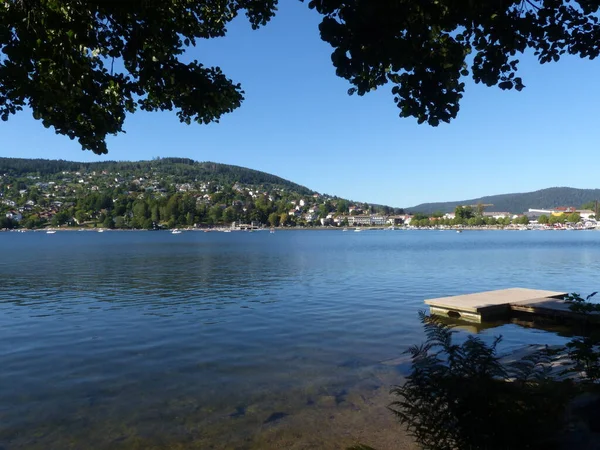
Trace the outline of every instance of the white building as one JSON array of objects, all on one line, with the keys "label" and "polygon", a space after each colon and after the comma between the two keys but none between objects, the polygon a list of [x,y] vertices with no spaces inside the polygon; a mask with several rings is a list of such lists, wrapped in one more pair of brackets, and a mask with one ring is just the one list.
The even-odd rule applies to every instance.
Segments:
[{"label": "white building", "polygon": [[360,226],[358,225],[367,226],[382,226],[386,224],[387,218],[381,215],[357,215],[348,217],[348,222],[350,226]]},{"label": "white building", "polygon": [[577,210],[576,212],[578,213],[583,220],[589,220],[591,216],[594,216],[595,219],[595,212],[591,210]]},{"label": "white building", "polygon": [[342,224],[348,217],[343,215],[338,215],[333,217],[333,223],[337,225],[337,226],[341,226]]},{"label": "white building", "polygon": [[10,219],[18,222],[22,220],[23,217],[21,213],[15,211],[11,211],[6,214],[6,217]]},{"label": "white building", "polygon": [[483,217],[492,217],[496,219],[502,219],[507,217],[511,217],[511,213],[507,212],[483,212]]},{"label": "white building", "polygon": [[352,215],[348,217],[348,222],[350,226],[354,226],[363,225],[370,226],[371,224],[371,216],[363,215],[358,215],[352,216]]},{"label": "white building", "polygon": [[400,225],[404,224],[407,217],[406,215],[391,215],[386,218],[386,223],[389,225]]},{"label": "white building", "polygon": [[371,215],[371,224],[377,226],[381,226],[386,225],[387,219],[385,216],[381,215]]}]

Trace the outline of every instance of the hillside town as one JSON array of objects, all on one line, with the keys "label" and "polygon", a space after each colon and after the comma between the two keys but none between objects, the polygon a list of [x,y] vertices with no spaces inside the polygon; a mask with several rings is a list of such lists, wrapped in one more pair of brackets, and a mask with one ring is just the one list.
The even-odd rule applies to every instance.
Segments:
[{"label": "hillside town", "polygon": [[321,194],[277,177],[243,168],[179,159],[159,159],[134,163],[72,163],[61,161],[1,159],[6,168],[0,164],[0,229],[87,228],[125,229],[222,228],[244,229],[268,227],[357,227],[452,228],[457,227],[527,229],[589,229],[597,226],[595,211],[598,205],[570,206],[542,209],[533,207],[522,213],[490,211],[493,205],[484,204],[457,206],[453,212],[424,214],[386,206],[355,202],[326,194]]},{"label": "hillside town", "polygon": [[[72,226],[87,226],[111,228],[171,228],[178,225],[199,228],[221,225],[237,228],[251,226],[256,228],[266,226],[299,227],[401,227],[414,228],[499,227],[540,229],[582,229],[595,228],[597,224],[594,211],[570,206],[550,209],[530,209],[522,214],[481,210],[469,206],[459,207],[452,213],[426,215],[417,213],[390,214],[391,208],[381,206],[379,211],[367,204],[358,204],[319,193],[304,196],[283,188],[266,188],[259,186],[246,186],[236,182],[230,186],[209,182],[167,183],[149,174],[145,176],[127,175],[105,171],[88,173],[63,171],[56,180],[43,180],[38,176],[29,176],[19,181],[5,173],[0,175],[0,210],[5,218],[2,228],[30,228]],[[192,216],[188,210],[185,222],[170,219],[160,220],[162,208],[135,208],[142,201],[151,199],[167,207],[173,197],[189,204],[189,199],[193,199]],[[204,217],[204,221],[192,220]]]},{"label": "hillside town", "polygon": [[279,184],[271,182],[243,183],[235,179],[200,179],[176,173],[177,166],[153,170],[135,169],[113,171],[109,170],[63,170],[52,174],[14,173],[0,171],[0,229],[19,228],[80,227],[134,229],[155,229],[181,227],[200,228],[219,226],[247,227],[284,226],[380,226],[403,223],[406,216],[392,214],[404,212],[399,209],[353,202],[333,196],[316,193],[292,184]]}]

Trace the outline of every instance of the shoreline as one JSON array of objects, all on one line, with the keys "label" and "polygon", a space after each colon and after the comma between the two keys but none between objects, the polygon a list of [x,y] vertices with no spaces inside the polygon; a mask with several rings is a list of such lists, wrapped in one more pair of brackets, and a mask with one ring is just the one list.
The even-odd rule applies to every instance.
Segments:
[{"label": "shoreline", "polygon": [[[156,230],[138,229],[128,229],[88,228],[68,227],[60,228],[48,227],[50,228],[28,229],[24,228],[6,229],[0,229],[0,233],[5,232],[21,233],[30,232],[42,233],[50,231],[57,232],[172,232],[176,230],[183,232],[233,232],[237,233],[246,232],[269,232],[270,228],[265,228],[250,230],[239,230],[228,228],[193,228],[189,229],[185,228],[168,228]],[[446,231],[454,232],[473,231],[596,231],[600,230],[596,228],[567,229],[563,228],[540,228],[532,229],[514,228],[506,227],[502,228],[492,227],[473,227],[451,228],[408,228],[402,227],[393,229],[378,227],[346,227],[345,231],[352,232],[356,230],[363,231]],[[344,227],[278,227],[273,230],[279,232],[302,231],[344,231]]]}]

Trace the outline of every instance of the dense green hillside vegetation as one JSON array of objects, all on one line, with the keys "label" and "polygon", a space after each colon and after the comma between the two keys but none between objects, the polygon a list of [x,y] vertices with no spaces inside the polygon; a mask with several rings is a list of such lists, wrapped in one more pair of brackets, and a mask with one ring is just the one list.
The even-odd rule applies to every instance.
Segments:
[{"label": "dense green hillside vegetation", "polygon": [[[168,158],[134,162],[105,162],[83,163],[58,160],[0,158],[0,228],[62,226],[148,229],[182,227],[201,227],[236,223],[263,225],[320,225],[333,223],[333,216],[348,214],[358,204],[344,199],[314,192],[307,188],[273,175],[241,167],[179,158]],[[400,212],[385,206],[360,204],[360,211],[385,213]]]},{"label": "dense green hillside vegetation", "polygon": [[60,160],[5,158],[0,158],[0,174],[4,173],[14,176],[42,176],[46,177],[59,175],[63,172],[102,172],[119,173],[124,176],[131,174],[141,176],[152,173],[164,180],[169,180],[176,183],[186,183],[191,181],[202,182],[214,182],[222,184],[229,184],[238,183],[250,185],[275,186],[285,188],[304,195],[313,194],[314,192],[305,187],[276,176],[266,173],[242,167],[208,162],[198,162],[185,158],[158,158],[148,161],[131,162],[127,161],[120,162],[114,161],[84,163]]},{"label": "dense green hillside vegetation", "polygon": [[550,208],[564,206],[571,206],[580,207],[584,204],[600,200],[600,189],[580,189],[565,187],[553,187],[532,192],[497,195],[457,201],[433,203],[425,203],[407,209],[412,212],[428,213],[441,212],[445,213],[454,211],[457,206],[466,205],[493,204],[485,210],[518,213],[522,213],[531,208],[540,209]]}]

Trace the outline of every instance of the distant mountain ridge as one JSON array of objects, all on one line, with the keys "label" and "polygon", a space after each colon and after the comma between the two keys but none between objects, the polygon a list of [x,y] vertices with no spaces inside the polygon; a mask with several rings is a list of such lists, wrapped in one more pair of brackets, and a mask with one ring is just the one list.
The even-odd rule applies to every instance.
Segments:
[{"label": "distant mountain ridge", "polygon": [[514,193],[488,196],[477,198],[457,201],[430,203],[424,203],[406,209],[412,213],[418,212],[425,213],[431,213],[439,211],[444,212],[453,212],[458,205],[475,205],[479,203],[495,205],[486,208],[487,211],[497,211],[515,213],[522,213],[531,208],[542,209],[564,206],[572,206],[579,207],[586,203],[600,200],[600,189],[580,189],[568,187],[553,187],[532,192],[522,193]]}]

